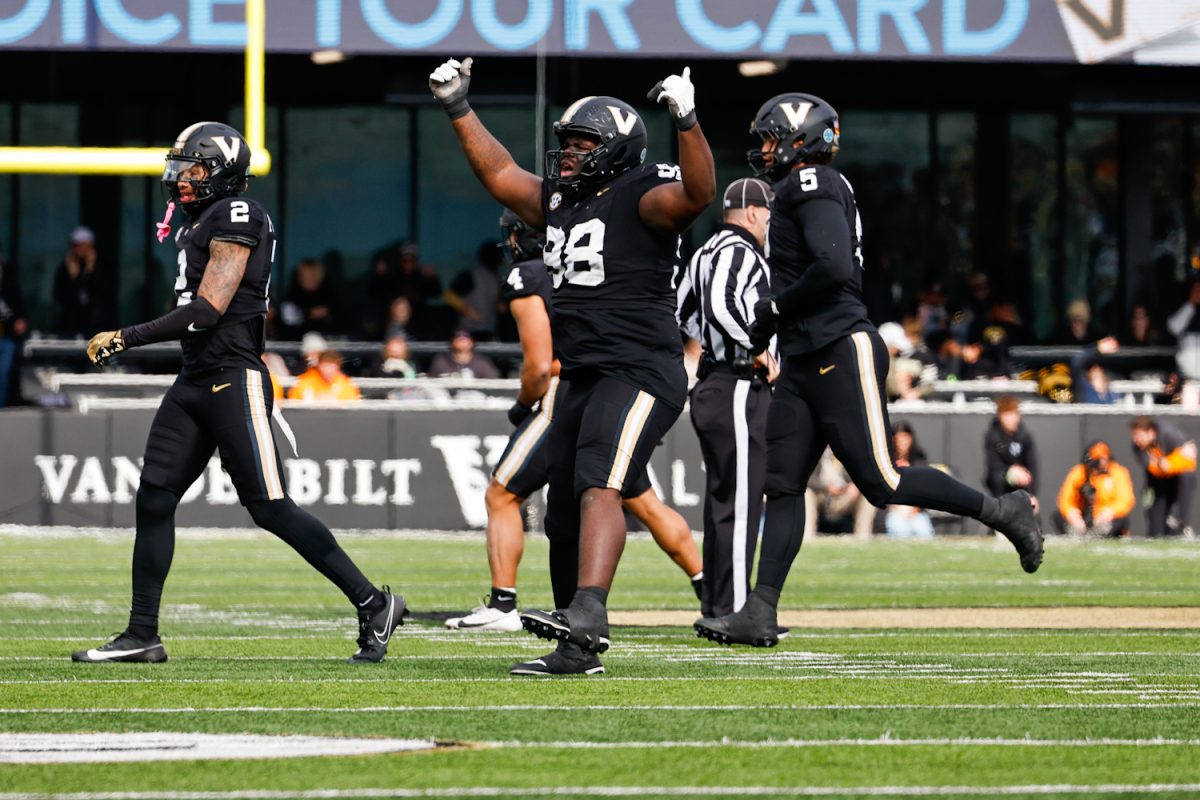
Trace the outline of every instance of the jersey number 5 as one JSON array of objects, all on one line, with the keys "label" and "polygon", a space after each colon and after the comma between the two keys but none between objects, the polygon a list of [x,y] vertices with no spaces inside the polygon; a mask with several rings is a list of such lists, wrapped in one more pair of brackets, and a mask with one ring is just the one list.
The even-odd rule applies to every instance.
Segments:
[{"label": "jersey number 5", "polygon": [[567,283],[583,286],[599,286],[604,282],[605,276],[603,253],[606,226],[602,219],[594,218],[572,226],[569,237],[558,227],[547,227],[547,241],[543,254],[543,259],[552,276],[554,289],[558,289],[564,279]]}]

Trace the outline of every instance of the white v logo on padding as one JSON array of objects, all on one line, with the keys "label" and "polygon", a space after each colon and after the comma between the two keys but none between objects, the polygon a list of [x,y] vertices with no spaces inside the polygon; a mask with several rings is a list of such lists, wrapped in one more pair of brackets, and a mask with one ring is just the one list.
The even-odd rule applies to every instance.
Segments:
[{"label": "white v logo on padding", "polygon": [[809,102],[803,102],[796,104],[788,102],[780,103],[780,107],[786,116],[790,125],[794,128],[799,128],[804,122],[809,112],[814,104]]},{"label": "white v logo on padding", "polygon": [[225,137],[213,136],[212,140],[222,152],[227,162],[231,162],[235,161],[240,151],[241,139],[234,137]]},{"label": "white v logo on padding", "polygon": [[637,118],[636,114],[630,113],[625,117],[622,111],[619,107],[611,106],[607,106],[612,114],[618,130],[623,135],[628,135],[632,130]]}]

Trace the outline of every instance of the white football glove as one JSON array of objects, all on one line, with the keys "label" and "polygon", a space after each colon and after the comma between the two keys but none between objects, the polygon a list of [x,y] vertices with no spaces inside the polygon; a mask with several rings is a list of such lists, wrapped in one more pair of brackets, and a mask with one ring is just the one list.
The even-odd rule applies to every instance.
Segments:
[{"label": "white football glove", "polygon": [[696,124],[695,105],[695,88],[690,79],[690,67],[685,67],[681,75],[671,75],[656,84],[647,97],[656,103],[666,100],[674,122],[679,130],[687,130]]},{"label": "white football glove", "polygon": [[471,75],[472,58],[468,57],[461,62],[455,59],[449,59],[434,70],[429,77],[429,86],[434,96],[443,107],[452,120],[466,115],[471,110],[467,101],[467,96]]}]

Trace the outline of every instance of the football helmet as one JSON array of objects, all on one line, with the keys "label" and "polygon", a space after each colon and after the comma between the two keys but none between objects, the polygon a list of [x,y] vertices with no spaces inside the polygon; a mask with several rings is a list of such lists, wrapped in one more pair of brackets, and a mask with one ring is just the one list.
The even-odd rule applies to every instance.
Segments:
[{"label": "football helmet", "polygon": [[[180,133],[166,157],[166,162],[161,181],[170,197],[190,213],[197,213],[218,199],[245,191],[248,183],[251,154],[249,145],[238,131],[230,126],[216,122],[200,122],[190,126]],[[196,165],[202,165],[207,173],[205,177],[192,180],[185,176],[185,172]],[[190,183],[194,193],[193,198],[186,201],[182,199],[178,184],[181,180]]]},{"label": "football helmet", "polygon": [[502,236],[501,247],[511,255],[512,261],[516,262],[536,258],[540,258],[545,242],[544,234],[531,228],[515,213],[505,208],[499,220]]},{"label": "football helmet", "polygon": [[768,166],[761,148],[748,150],[747,158],[757,177],[764,177],[774,183],[787,175],[795,163],[827,163],[839,150],[840,127],[836,110],[820,97],[794,92],[776,95],[761,106],[750,126],[750,132],[764,140],[771,138],[776,142],[772,161]]},{"label": "football helmet", "polygon": [[[569,106],[560,119],[554,123],[553,130],[560,143],[560,149],[546,152],[546,176],[557,181],[559,190],[568,195],[573,195],[607,182],[643,162],[648,138],[646,126],[638,113],[628,104],[615,98],[606,96],[590,96],[582,98]],[[567,139],[574,136],[589,138],[597,142],[596,147],[579,158],[576,170],[570,176],[563,176],[561,170]]]}]

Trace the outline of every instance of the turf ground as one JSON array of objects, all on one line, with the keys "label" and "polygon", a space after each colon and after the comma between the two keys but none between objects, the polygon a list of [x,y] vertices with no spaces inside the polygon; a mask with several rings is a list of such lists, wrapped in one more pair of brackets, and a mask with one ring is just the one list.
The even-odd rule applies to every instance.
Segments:
[{"label": "turf ground", "polygon": [[[1013,628],[803,628],[772,650],[724,649],[694,638],[687,627],[616,627],[603,677],[546,680],[508,678],[507,664],[544,654],[550,647],[524,634],[462,635],[442,630],[436,613],[469,608],[488,585],[481,537],[348,536],[343,543],[375,579],[402,590],[420,617],[399,631],[385,664],[353,668],[342,662],[355,646],[343,599],[284,546],[263,534],[181,536],[161,627],[172,659],[164,665],[76,665],[67,656],[124,627],[131,534],[44,536],[0,530],[0,732],[203,732],[411,738],[451,743],[426,752],[361,756],[79,764],[0,764],[0,800],[66,794],[77,798],[390,797],[687,796],[760,797],[1200,797],[1200,585],[1200,545],[1183,543],[1051,543],[1039,574],[1025,577],[1008,545],[982,540],[861,544],[829,538],[806,544],[784,595],[789,609],[910,609],[914,626],[953,608],[1010,608]],[[685,579],[647,539],[631,540],[611,600],[613,610],[691,609],[695,604]],[[530,538],[522,574],[522,606],[546,607],[545,542]],[[1022,608],[1057,608],[1077,629],[1029,629]],[[1175,629],[1138,628],[1138,608],[1172,609]],[[1092,606],[1128,607],[1101,617]],[[1121,626],[1089,629],[1092,617]]]}]

